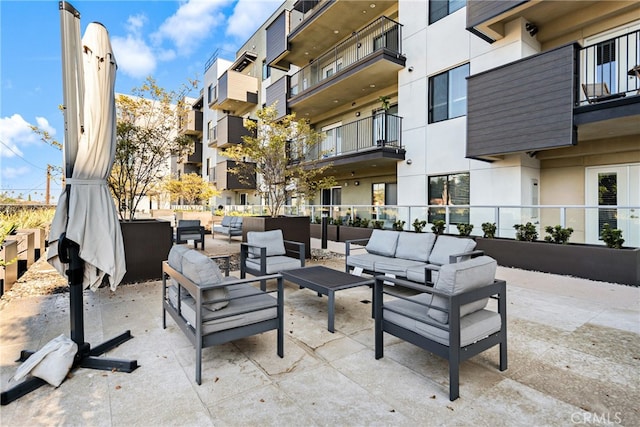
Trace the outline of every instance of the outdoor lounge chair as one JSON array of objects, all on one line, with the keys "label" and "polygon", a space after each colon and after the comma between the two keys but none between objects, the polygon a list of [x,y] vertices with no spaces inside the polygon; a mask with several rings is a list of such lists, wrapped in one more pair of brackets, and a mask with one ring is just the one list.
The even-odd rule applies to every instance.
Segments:
[{"label": "outdoor lounge chair", "polygon": [[[405,280],[377,275],[374,288],[375,338],[375,359],[383,358],[383,331],[449,360],[449,398],[453,401],[459,397],[459,367],[460,363],[496,345],[500,345],[500,355],[499,370],[507,370],[507,347],[506,282],[495,279],[497,262],[487,255],[456,263],[443,265],[433,288],[426,287]],[[399,286],[419,292],[413,296],[398,293]],[[486,307],[489,297],[498,299],[497,310]],[[394,286],[384,287],[390,281]]]},{"label": "outdoor lounge chair", "polygon": [[228,276],[229,258],[225,256],[215,258],[226,258],[226,268],[224,277],[214,261],[201,252],[182,246],[174,246],[169,253],[168,260],[162,263],[162,298],[163,312],[162,327],[166,328],[166,314],[170,315],[195,348],[195,379],[197,384],[201,385],[202,348],[225,343],[275,329],[277,330],[277,353],[282,359],[284,352],[283,307],[284,301],[283,278],[278,275],[272,275],[264,278],[277,280],[277,289],[269,292],[262,291],[252,284],[263,278],[261,277],[243,280]]},{"label": "outdoor lounge chair", "polygon": [[[282,230],[278,229],[261,232],[257,231],[247,232],[247,242],[241,243],[240,264],[241,278],[245,278],[247,273],[257,276],[278,273],[284,270],[300,268],[305,266],[305,244],[300,242],[284,240]],[[261,280],[261,290],[266,290],[266,280]],[[293,254],[295,257],[288,255]]]},{"label": "outdoor lounge chair", "polygon": [[589,104],[615,99],[625,97],[625,93],[619,93],[611,94],[606,82],[602,82],[600,83],[583,83],[582,88],[587,100]]},{"label": "outdoor lounge chair", "polygon": [[194,248],[197,248],[199,242],[201,243],[201,247],[204,251],[204,236],[205,232],[204,227],[200,225],[200,220],[179,220],[178,225],[176,232],[176,237],[175,241],[177,244],[188,243],[188,240],[194,240]]}]

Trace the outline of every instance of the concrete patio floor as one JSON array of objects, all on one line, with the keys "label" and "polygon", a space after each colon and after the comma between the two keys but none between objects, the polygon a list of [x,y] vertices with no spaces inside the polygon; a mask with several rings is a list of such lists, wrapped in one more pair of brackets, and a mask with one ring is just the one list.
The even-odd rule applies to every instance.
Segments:
[{"label": "concrete patio floor", "polygon": [[[194,383],[194,349],[170,318],[166,330],[161,329],[161,282],[119,286],[115,294],[104,288],[95,293],[86,290],[84,299],[85,339],[94,345],[130,329],[134,338],[107,354],[112,357],[137,360],[140,366],[133,374],[76,368],[57,390],[48,384],[0,409],[0,426],[46,425],[137,426],[167,425],[186,426],[320,426],[324,425],[353,426],[383,425],[402,426],[477,426],[640,425],[640,288],[499,267],[498,277],[508,282],[508,370],[499,372],[497,347],[461,364],[459,400],[448,401],[448,368],[445,360],[386,335],[384,359],[375,360],[373,352],[373,321],[371,317],[371,291],[364,286],[336,293],[336,333],[327,332],[327,299],[286,282],[285,289],[285,358],[276,356],[276,333],[272,332],[203,350],[203,384]],[[14,384],[8,382],[19,364],[14,362],[22,349],[38,349],[59,334],[69,334],[69,294],[13,299],[0,312],[0,374],[2,391]],[[229,244],[225,238],[207,236],[206,253],[238,253],[238,241]],[[317,262],[342,270],[343,259]],[[331,245],[329,249],[340,251],[343,245]],[[313,238],[312,247],[319,247],[319,241]]]}]

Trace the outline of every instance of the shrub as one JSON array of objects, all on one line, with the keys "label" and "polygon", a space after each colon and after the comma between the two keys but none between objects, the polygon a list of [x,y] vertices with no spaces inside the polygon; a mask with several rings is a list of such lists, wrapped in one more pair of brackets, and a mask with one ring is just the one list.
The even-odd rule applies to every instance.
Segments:
[{"label": "shrub", "polygon": [[393,230],[398,231],[403,231],[404,229],[405,221],[401,220],[396,220],[398,221],[394,221],[393,226]]},{"label": "shrub", "polygon": [[608,223],[604,223],[603,228],[601,232],[601,237],[604,242],[608,248],[615,248],[620,249],[625,241],[622,237],[622,230],[618,229],[612,229]]},{"label": "shrub", "polygon": [[525,225],[519,224],[514,225],[514,229],[516,230],[516,234],[515,239],[521,241],[535,241],[538,237],[538,233],[536,228],[534,224],[527,222]]},{"label": "shrub", "polygon": [[457,228],[460,236],[469,236],[474,227],[473,224],[457,224]]},{"label": "shrub", "polygon": [[376,220],[374,221],[373,222],[373,228],[376,229],[382,229],[384,224],[384,221]]},{"label": "shrub", "polygon": [[439,235],[443,234],[445,226],[445,221],[443,220],[434,220],[431,229],[435,234]]},{"label": "shrub", "polygon": [[426,220],[419,220],[417,217],[412,224],[414,231],[418,233],[422,232],[422,231],[426,225]]},{"label": "shrub", "polygon": [[370,220],[368,219],[361,219],[360,222],[360,227],[364,228],[368,228]]},{"label": "shrub", "polygon": [[493,223],[486,222],[481,225],[481,227],[483,231],[483,237],[486,238],[495,238],[496,226],[496,225],[497,224]]},{"label": "shrub", "polygon": [[560,244],[566,244],[568,241],[571,235],[574,230],[571,228],[564,228],[559,225],[557,225],[554,227],[549,226],[545,227],[545,231],[551,235],[545,236],[544,240],[551,243]]}]

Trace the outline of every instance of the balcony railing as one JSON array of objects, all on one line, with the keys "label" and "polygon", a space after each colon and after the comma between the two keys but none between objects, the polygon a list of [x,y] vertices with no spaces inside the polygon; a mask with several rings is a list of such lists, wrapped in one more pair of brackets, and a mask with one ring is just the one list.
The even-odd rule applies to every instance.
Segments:
[{"label": "balcony railing", "polygon": [[640,30],[588,46],[580,50],[580,71],[581,93],[580,98],[581,104],[592,103],[636,94],[640,94]]},{"label": "balcony railing", "polygon": [[398,54],[402,53],[401,44],[401,24],[386,17],[381,17],[330,50],[318,58],[312,59],[311,63],[292,75],[289,82],[289,95],[294,96],[314,87],[353,64],[382,49],[390,50]]},{"label": "balcony railing", "polygon": [[402,117],[382,112],[366,118],[362,119],[334,128],[327,132],[323,141],[308,151],[302,161],[311,161],[351,154],[384,147],[389,147],[401,149]]}]

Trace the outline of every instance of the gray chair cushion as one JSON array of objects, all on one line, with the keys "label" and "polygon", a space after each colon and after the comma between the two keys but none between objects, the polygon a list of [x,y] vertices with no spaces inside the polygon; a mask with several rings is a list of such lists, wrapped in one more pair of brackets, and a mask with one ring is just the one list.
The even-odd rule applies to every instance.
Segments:
[{"label": "gray chair cushion", "polygon": [[[449,345],[449,332],[427,323],[435,320],[428,316],[424,306],[402,299],[387,302],[384,307],[399,311],[404,314],[399,314],[393,311],[385,309],[383,316],[385,320],[410,330],[429,339],[444,345]],[[479,310],[465,316],[460,320],[461,338],[461,347],[471,344],[500,330],[501,322],[499,313],[488,310]],[[431,294],[424,293],[408,298],[426,305],[431,302]],[[406,316],[411,316],[419,320],[412,319]]]},{"label": "gray chair cushion", "polygon": [[200,220],[179,220],[178,223],[178,227],[193,227],[200,226]]},{"label": "gray chair cushion", "polygon": [[232,219],[232,217],[230,216],[224,216],[220,224],[220,226],[227,227],[229,227],[231,223]]},{"label": "gray chair cushion", "polygon": [[397,247],[395,253],[395,257],[405,259],[419,261],[426,263],[428,260],[436,238],[435,234],[430,232],[424,233],[403,232],[399,233]]},{"label": "gray chair cushion", "polygon": [[367,253],[393,257],[395,253],[398,241],[398,236],[401,232],[395,231],[374,229],[366,246]]},{"label": "gray chair cushion", "polygon": [[449,264],[449,255],[459,254],[472,251],[476,246],[476,242],[472,239],[441,235],[437,237],[437,238],[428,259],[429,263],[439,265]]},{"label": "gray chair cushion", "polygon": [[[205,255],[195,250],[190,250],[184,254],[182,261],[182,274],[196,284],[201,286],[218,284],[224,282],[224,276],[220,271],[216,263]],[[229,292],[226,287],[221,287],[209,290],[203,292],[203,300],[208,301],[228,298]],[[220,309],[228,305],[230,301],[223,301],[207,306],[214,310]]]},{"label": "gray chair cushion", "polygon": [[[281,255],[266,257],[266,274],[273,274],[278,273],[284,270],[296,269],[302,267],[300,259],[296,258],[289,257]],[[246,261],[246,265],[248,268],[260,271],[260,260],[255,258],[248,258]]]},{"label": "gray chair cushion", "polygon": [[[286,254],[282,230],[278,229],[263,232],[251,231],[247,233],[247,243],[265,247],[266,247],[266,256],[268,257]],[[260,256],[260,250],[256,248],[249,248],[249,257],[255,258]]]},{"label": "gray chair cushion", "polygon": [[[434,289],[451,294],[458,294],[473,289],[492,284],[494,280],[497,267],[497,263],[493,258],[486,256],[483,256],[457,263],[443,265],[439,272],[438,279],[434,284]],[[466,304],[460,307],[460,317],[462,318],[469,314],[482,309],[487,305],[488,298]],[[428,316],[444,324],[448,323],[449,319],[448,313],[433,309],[428,309]],[[431,306],[440,307],[449,311],[449,303],[446,298],[434,295]]]}]

